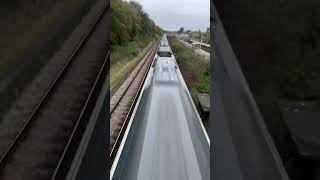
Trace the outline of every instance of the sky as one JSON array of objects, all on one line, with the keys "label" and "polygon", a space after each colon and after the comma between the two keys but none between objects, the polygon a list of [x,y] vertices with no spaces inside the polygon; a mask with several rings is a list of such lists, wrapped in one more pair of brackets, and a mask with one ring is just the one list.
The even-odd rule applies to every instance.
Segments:
[{"label": "sky", "polygon": [[155,21],[156,24],[165,30],[175,31],[179,30],[180,27],[184,27],[184,30],[198,30],[205,31],[210,25],[210,0],[133,0],[138,2],[142,5],[144,10],[148,13],[151,19]]}]

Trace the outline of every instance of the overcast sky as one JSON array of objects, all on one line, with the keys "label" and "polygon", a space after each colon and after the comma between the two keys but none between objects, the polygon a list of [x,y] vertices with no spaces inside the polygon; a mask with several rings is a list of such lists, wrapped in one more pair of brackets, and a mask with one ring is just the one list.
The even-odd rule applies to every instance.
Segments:
[{"label": "overcast sky", "polygon": [[184,27],[185,30],[198,30],[205,31],[210,25],[210,0],[134,0],[142,4],[143,8],[155,22],[158,25],[163,29],[168,30],[179,30],[180,27]]}]

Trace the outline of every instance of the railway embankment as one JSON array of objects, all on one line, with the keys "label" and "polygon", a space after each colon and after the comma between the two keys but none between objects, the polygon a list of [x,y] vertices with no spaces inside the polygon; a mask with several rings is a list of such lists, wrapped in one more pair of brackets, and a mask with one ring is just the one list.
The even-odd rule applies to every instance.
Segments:
[{"label": "railway embankment", "polygon": [[209,129],[209,121],[210,115],[204,112],[199,102],[198,95],[199,93],[210,94],[210,65],[209,61],[203,59],[204,57],[194,52],[191,48],[187,47],[175,38],[170,36],[168,39],[173,52],[175,53],[175,57],[179,66],[184,79],[191,94],[193,100],[203,121],[205,126],[208,131]]}]

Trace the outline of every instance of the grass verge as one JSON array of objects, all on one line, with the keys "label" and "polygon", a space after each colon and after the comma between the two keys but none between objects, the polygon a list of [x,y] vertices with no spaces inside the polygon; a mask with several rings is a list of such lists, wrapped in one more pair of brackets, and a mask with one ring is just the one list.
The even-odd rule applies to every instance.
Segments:
[{"label": "grass verge", "polygon": [[205,93],[210,94],[210,66],[209,62],[203,59],[203,57],[198,54],[192,49],[188,47],[181,42],[179,42],[175,37],[169,37],[168,39],[171,47],[174,53],[175,53],[175,57],[188,88],[194,102],[203,121],[205,128],[209,132],[209,116],[205,116],[201,108],[197,97],[197,93]]},{"label": "grass verge", "polygon": [[138,63],[146,53],[149,46],[148,45],[148,41],[146,40],[135,40],[137,41],[133,41],[129,42],[127,46],[112,46],[111,48],[111,52],[110,79],[110,89],[113,89],[117,84],[120,81],[127,75],[127,73],[131,72]]}]

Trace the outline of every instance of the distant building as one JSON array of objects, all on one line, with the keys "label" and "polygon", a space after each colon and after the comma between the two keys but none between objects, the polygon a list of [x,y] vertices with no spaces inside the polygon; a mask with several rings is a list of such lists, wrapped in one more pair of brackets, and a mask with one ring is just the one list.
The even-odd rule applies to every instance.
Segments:
[{"label": "distant building", "polygon": [[189,34],[184,33],[182,34],[178,34],[176,35],[179,40],[188,41],[189,37]]}]

